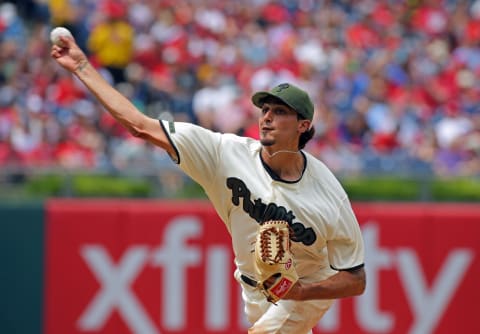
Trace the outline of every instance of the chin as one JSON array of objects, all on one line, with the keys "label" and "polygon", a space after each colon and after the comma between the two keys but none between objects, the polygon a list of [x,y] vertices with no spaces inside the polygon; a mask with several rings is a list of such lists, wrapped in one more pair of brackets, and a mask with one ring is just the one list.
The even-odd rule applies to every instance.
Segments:
[{"label": "chin", "polygon": [[267,139],[263,138],[261,140],[260,138],[260,143],[264,146],[271,146],[275,144],[275,141],[271,139]]}]

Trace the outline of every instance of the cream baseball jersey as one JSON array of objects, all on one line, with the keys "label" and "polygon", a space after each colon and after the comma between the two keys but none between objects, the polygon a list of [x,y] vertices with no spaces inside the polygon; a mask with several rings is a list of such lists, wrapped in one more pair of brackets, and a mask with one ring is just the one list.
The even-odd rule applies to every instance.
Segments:
[{"label": "cream baseball jersey", "polygon": [[294,256],[294,264],[300,278],[308,280],[325,279],[337,270],[349,269],[363,265],[364,259],[364,247],[360,229],[345,192],[335,177],[322,162],[305,152],[301,151],[306,161],[302,177],[297,181],[291,182],[279,180],[262,160],[260,154],[262,147],[259,141],[249,138],[228,134],[217,133],[190,123],[160,121],[176,152],[176,156],[172,157],[184,172],[201,185],[231,235],[237,271],[254,278],[253,255],[254,242],[258,227],[261,222],[272,219],[282,219],[287,221],[293,230],[291,249]]}]

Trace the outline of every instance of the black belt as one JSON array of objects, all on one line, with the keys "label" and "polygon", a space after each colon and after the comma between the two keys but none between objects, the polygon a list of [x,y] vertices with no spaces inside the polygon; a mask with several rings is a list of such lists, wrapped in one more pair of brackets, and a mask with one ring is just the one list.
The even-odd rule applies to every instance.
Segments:
[{"label": "black belt", "polygon": [[242,281],[251,286],[256,288],[257,286],[257,282],[254,280],[242,274],[241,277]]}]

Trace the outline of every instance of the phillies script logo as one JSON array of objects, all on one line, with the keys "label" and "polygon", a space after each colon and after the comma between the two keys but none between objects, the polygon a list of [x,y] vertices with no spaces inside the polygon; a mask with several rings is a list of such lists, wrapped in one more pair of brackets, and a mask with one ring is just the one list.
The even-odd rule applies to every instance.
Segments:
[{"label": "phillies script logo", "polygon": [[290,234],[290,239],[295,242],[302,242],[305,246],[310,246],[316,241],[317,237],[315,233],[311,227],[306,227],[302,222],[294,221],[296,217],[291,210],[272,202],[270,203],[264,203],[261,198],[251,199],[251,192],[243,181],[237,178],[229,177],[226,182],[227,187],[232,190],[232,203],[237,206],[241,204],[239,199],[243,199],[242,207],[245,212],[259,223],[271,220],[282,220],[287,221],[290,227],[293,231],[293,234]]}]

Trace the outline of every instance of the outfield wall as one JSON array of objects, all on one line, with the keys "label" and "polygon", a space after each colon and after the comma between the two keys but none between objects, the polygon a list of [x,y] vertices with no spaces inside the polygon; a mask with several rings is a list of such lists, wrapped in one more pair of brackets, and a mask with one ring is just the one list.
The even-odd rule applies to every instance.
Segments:
[{"label": "outfield wall", "polygon": [[[227,334],[246,333],[247,324],[244,319],[238,285],[232,277],[233,269],[229,235],[208,202],[181,202],[126,200],[51,200],[46,203],[44,212],[37,208],[17,209],[0,208],[3,247],[7,246],[2,254],[5,265],[2,274],[7,300],[0,304],[2,332],[63,334],[68,333],[205,333]],[[480,277],[480,204],[419,204],[355,203],[354,208],[362,228],[366,244],[367,291],[361,297],[339,300],[315,329],[314,333],[480,333],[480,324],[475,318],[480,292],[477,281]]]},{"label": "outfield wall", "polygon": [[0,204],[0,262],[1,266],[0,273],[0,333],[11,333],[30,334],[41,333],[43,312],[43,266],[44,252],[44,207],[40,204],[4,205]]}]

